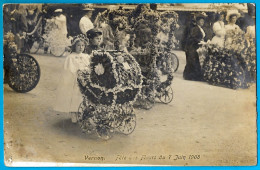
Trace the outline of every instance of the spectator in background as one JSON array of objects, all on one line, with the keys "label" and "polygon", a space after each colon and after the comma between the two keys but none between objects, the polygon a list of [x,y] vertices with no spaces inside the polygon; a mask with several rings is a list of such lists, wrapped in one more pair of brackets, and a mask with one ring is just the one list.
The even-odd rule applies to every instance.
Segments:
[{"label": "spectator in background", "polygon": [[22,8],[20,4],[16,5],[14,10],[12,11],[11,12],[12,31],[15,36],[15,42],[17,46],[17,51],[18,53],[22,53],[26,51],[25,44],[25,35],[27,31],[28,33],[28,28],[26,16],[24,12],[23,6]]},{"label": "spectator in background", "polygon": [[213,25],[213,31],[215,35],[212,39],[211,43],[214,44],[215,44],[221,47],[224,47],[225,35],[226,33],[224,21],[225,15],[225,13],[223,12],[216,14],[216,21]]},{"label": "spectator in background", "polygon": [[91,20],[92,14],[94,9],[89,7],[82,9],[87,12],[85,14],[80,20],[79,23],[79,27],[81,31],[82,34],[86,34],[89,30],[94,28],[94,26]]},{"label": "spectator in background", "polygon": [[114,39],[115,39],[112,28],[111,27],[108,23],[107,19],[103,17],[101,13],[100,12],[97,16],[97,17],[94,23],[95,23],[96,28],[100,29],[102,31],[103,35],[103,42],[101,46],[104,46],[104,49],[109,50],[114,50]]},{"label": "spectator in background", "polygon": [[56,9],[54,12],[54,19],[53,17],[54,22],[57,26],[59,28],[57,28],[60,32],[60,34],[67,37],[68,32],[67,29],[67,23],[66,25],[67,20],[65,15],[63,14],[63,10],[61,9]]},{"label": "spectator in background", "polygon": [[198,47],[199,49],[199,44],[204,41],[204,39],[206,35],[203,29],[202,28],[204,24],[206,15],[204,13],[200,13],[196,15],[196,26],[194,26],[191,30],[189,37],[187,37],[186,50],[186,64],[183,75],[184,79],[187,80],[201,81],[202,79],[202,75],[201,68],[197,51]]},{"label": "spectator in background", "polygon": [[12,32],[12,23],[11,18],[12,20],[10,5],[7,5],[7,4],[3,6],[3,26],[4,34],[8,32]]},{"label": "spectator in background", "polygon": [[192,29],[192,28],[196,26],[196,20],[195,13],[191,13],[190,16],[190,18],[185,28],[183,33],[182,44],[182,50],[183,48],[185,52],[186,50],[185,51],[187,40],[187,39],[189,36]]},{"label": "spectator in background", "polygon": [[214,34],[213,30],[212,29],[212,25],[214,22],[214,18],[212,17],[212,13],[208,13],[207,16],[207,18],[205,18],[205,22],[203,26],[203,30],[204,30],[206,35],[205,37],[205,41],[210,40],[213,38]]}]

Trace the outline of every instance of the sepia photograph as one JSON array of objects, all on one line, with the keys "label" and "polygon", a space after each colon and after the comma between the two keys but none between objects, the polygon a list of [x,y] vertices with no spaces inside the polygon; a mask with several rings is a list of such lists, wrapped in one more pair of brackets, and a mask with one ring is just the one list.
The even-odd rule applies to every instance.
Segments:
[{"label": "sepia photograph", "polygon": [[257,166],[257,132],[256,61],[256,8],[254,3],[128,3],[107,4],[71,3],[43,3],[33,4],[12,3],[3,5],[3,88],[4,162],[7,167],[42,166],[74,167],[81,166]]}]

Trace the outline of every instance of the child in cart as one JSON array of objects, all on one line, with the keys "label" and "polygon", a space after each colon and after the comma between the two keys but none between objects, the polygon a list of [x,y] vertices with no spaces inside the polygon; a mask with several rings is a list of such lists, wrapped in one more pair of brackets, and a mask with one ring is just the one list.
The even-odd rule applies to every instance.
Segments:
[{"label": "child in cart", "polygon": [[83,98],[81,93],[77,84],[77,71],[80,70],[89,70],[90,60],[90,56],[87,54],[83,53],[84,50],[86,46],[86,39],[83,34],[78,36],[74,37],[72,41],[72,54],[68,55],[65,61],[63,69],[62,78],[58,87],[57,92],[57,99],[56,104],[54,108],[54,110],[61,112],[69,112],[71,116],[72,122],[75,123],[77,122],[77,113],[79,104],[82,102]]},{"label": "child in cart", "polygon": [[101,30],[94,28],[92,29],[91,29],[86,33],[87,35],[88,40],[89,38],[89,44],[90,45],[86,46],[85,53],[90,54],[91,54],[93,50],[101,50],[102,48],[101,49],[101,44],[103,40],[103,34]]}]

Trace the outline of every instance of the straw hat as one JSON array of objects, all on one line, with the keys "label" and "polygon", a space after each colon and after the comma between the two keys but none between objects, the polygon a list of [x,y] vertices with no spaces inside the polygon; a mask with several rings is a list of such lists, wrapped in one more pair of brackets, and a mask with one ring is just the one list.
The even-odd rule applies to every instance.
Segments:
[{"label": "straw hat", "polygon": [[64,11],[61,9],[57,9],[53,12],[58,13],[62,13]]},{"label": "straw hat", "polygon": [[226,20],[229,21],[230,16],[233,15],[237,16],[238,19],[241,15],[238,11],[239,10],[229,10],[228,12],[227,10]]},{"label": "straw hat", "polygon": [[83,9],[81,10],[88,11],[93,11],[94,10],[93,5],[94,4],[83,4]]},{"label": "straw hat", "polygon": [[195,14],[196,20],[203,19],[204,19],[208,16],[207,15],[205,12],[202,12]]}]

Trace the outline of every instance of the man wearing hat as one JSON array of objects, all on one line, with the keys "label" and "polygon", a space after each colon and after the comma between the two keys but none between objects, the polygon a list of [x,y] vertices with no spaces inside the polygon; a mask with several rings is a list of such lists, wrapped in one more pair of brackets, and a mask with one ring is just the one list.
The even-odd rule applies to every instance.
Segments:
[{"label": "man wearing hat", "polygon": [[191,30],[189,37],[188,36],[185,50],[186,48],[186,64],[185,69],[183,75],[184,79],[189,80],[201,81],[202,79],[202,74],[198,55],[197,50],[199,48],[199,44],[203,41],[206,35],[203,29],[202,29],[206,15],[204,13],[200,13],[196,15],[196,26],[194,26]]},{"label": "man wearing hat", "polygon": [[92,17],[92,13],[94,9],[90,7],[86,7],[82,10],[86,11],[85,15],[80,19],[79,26],[80,29],[82,34],[86,34],[87,31],[93,28],[94,28],[94,26],[91,20],[89,19]]},{"label": "man wearing hat", "polygon": [[103,39],[102,35],[103,37],[102,31],[96,28],[94,28],[89,30],[88,30],[86,34],[87,34],[87,38],[89,39],[89,45],[85,48],[85,52],[88,54],[91,54],[93,50],[100,50],[101,48],[100,46],[103,40]]}]

